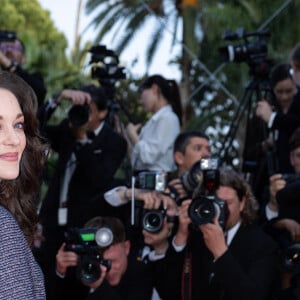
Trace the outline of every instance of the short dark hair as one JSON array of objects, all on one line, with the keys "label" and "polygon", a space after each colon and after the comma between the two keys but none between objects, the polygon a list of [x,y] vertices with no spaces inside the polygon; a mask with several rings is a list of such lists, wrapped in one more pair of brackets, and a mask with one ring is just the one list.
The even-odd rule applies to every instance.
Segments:
[{"label": "short dark hair", "polygon": [[80,90],[89,93],[91,96],[92,100],[96,105],[98,110],[100,111],[108,109],[108,102],[105,91],[103,88],[92,84],[93,85],[89,85],[81,87]]},{"label": "short dark hair", "polygon": [[299,147],[300,147],[300,127],[296,128],[298,129],[295,129],[289,140],[289,145],[290,151],[292,151]]},{"label": "short dark hair", "polygon": [[117,244],[126,241],[126,233],[125,228],[122,222],[118,218],[114,217],[103,217],[99,216],[93,218],[87,222],[84,226],[86,228],[92,228],[90,227],[96,228],[108,227],[112,232],[113,234],[113,240],[112,244]]},{"label": "short dark hair", "polygon": [[187,145],[190,143],[191,138],[197,137],[199,138],[203,138],[209,141],[209,137],[204,133],[200,131],[187,131],[180,133],[176,138],[174,144],[174,153],[176,152],[185,153]]}]

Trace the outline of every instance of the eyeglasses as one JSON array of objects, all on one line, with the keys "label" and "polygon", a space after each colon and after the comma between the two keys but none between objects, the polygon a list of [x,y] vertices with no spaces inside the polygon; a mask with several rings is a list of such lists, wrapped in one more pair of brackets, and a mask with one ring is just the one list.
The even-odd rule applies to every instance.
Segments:
[{"label": "eyeglasses", "polygon": [[23,50],[22,46],[19,44],[5,43],[1,43],[0,46],[0,50],[4,52],[10,49],[10,50],[22,52]]}]

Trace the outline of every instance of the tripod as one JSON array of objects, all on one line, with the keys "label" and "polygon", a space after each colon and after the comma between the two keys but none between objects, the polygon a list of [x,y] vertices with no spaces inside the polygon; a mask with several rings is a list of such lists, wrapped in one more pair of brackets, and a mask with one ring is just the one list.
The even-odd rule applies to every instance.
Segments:
[{"label": "tripod", "polygon": [[263,182],[262,178],[266,178],[266,175],[270,175],[274,173],[277,167],[277,163],[275,159],[275,147],[271,145],[262,151],[261,142],[267,140],[269,133],[267,127],[262,120],[256,117],[254,112],[256,107],[256,103],[262,99],[268,99],[271,91],[269,81],[267,80],[268,76],[256,76],[256,73],[251,72],[254,74],[252,79],[247,85],[237,108],[235,114],[223,143],[224,147],[221,151],[220,157],[223,162],[227,162],[231,160],[230,155],[230,151],[233,146],[234,141],[237,139],[237,133],[239,129],[241,133],[239,137],[241,146],[239,158],[239,167],[242,172],[247,175],[249,183],[253,186],[254,194],[259,193]]}]

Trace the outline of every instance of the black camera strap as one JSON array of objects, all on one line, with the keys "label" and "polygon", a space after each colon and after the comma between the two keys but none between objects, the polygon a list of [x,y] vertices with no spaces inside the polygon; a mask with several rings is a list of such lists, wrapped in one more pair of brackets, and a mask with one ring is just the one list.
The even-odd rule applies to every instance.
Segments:
[{"label": "black camera strap", "polygon": [[181,300],[191,300],[192,298],[192,254],[189,246],[189,242],[188,240],[187,247],[185,253],[183,265],[182,276],[181,298]]}]

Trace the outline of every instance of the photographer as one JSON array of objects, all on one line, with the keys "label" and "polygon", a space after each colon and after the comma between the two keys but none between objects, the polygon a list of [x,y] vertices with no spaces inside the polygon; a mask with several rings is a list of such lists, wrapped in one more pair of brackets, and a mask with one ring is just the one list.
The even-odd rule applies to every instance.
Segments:
[{"label": "photographer", "polygon": [[290,164],[287,144],[290,137],[295,129],[300,126],[300,119],[299,115],[300,111],[300,103],[298,100],[297,88],[290,73],[291,66],[287,64],[278,64],[271,70],[270,79],[272,88],[275,98],[273,102],[273,108],[267,101],[262,100],[257,103],[256,116],[263,120],[267,125],[269,129],[273,132],[273,141],[276,152],[275,157],[278,162],[278,169],[275,170],[283,173],[292,172],[292,168]]},{"label": "photographer", "polygon": [[[284,195],[291,184],[293,185],[300,181],[300,161],[298,157],[300,153],[300,127],[294,131],[289,141],[290,157],[290,162],[294,170],[294,173],[289,173],[285,174],[279,173],[275,174],[270,177],[269,196],[267,203],[262,206],[261,219],[261,223],[263,223],[265,229],[284,247],[291,242],[300,242],[300,225],[295,219],[291,218],[292,214],[294,217],[293,206],[290,206],[291,202],[289,199],[292,193],[287,196],[280,196],[280,209],[278,205],[278,193]],[[279,192],[284,189],[285,191]]]},{"label": "photographer", "polygon": [[[83,261],[82,255],[71,251],[65,251],[66,245],[65,242],[59,250],[56,257],[56,267],[58,278],[57,290],[60,294],[57,299],[88,299],[90,300],[95,299],[112,300],[110,299],[129,300],[151,299],[153,281],[150,266],[137,259],[137,254],[134,249],[130,247],[130,242],[126,237],[125,229],[120,220],[113,217],[96,217],[85,223],[85,228],[98,229],[107,228],[111,231],[112,235],[110,244],[104,247],[98,246],[99,255],[106,264],[98,264],[101,269],[99,277],[95,276],[94,269],[90,268],[85,269],[78,263]],[[75,279],[74,275],[81,266],[80,274],[83,274],[85,270],[88,274],[83,276],[84,279],[88,279],[89,283],[81,279]],[[108,238],[105,236],[99,239],[103,241]],[[93,280],[89,279],[93,276]]]},{"label": "photographer", "polygon": [[25,46],[23,42],[19,39],[14,31],[10,31],[2,30],[0,33],[0,63],[1,69],[11,72],[15,73],[28,83],[33,89],[36,94],[38,101],[39,108],[42,104],[46,95],[46,88],[44,84],[44,81],[40,73],[36,72],[35,73],[31,73],[26,70],[24,70],[23,65],[26,61],[25,50]]},{"label": "photographer", "polygon": [[223,230],[216,215],[211,222],[199,224],[192,223],[189,207],[195,199],[184,201],[179,209],[179,228],[168,250],[164,259],[155,262],[157,273],[160,277],[161,287],[165,289],[159,293],[167,296],[163,299],[266,299],[270,295],[277,273],[277,250],[276,243],[257,226],[253,224],[256,203],[249,186],[242,177],[230,170],[221,170],[220,175],[220,183],[215,194],[215,200],[224,201],[228,211]]},{"label": "photographer", "polygon": [[153,114],[152,116],[142,128],[138,135],[138,131],[141,127],[141,124],[135,125],[131,123],[127,124],[127,131],[130,142],[134,145],[131,155],[131,164],[134,171],[138,171],[145,170],[170,172],[175,170],[174,161],[172,155],[174,141],[180,130],[182,114],[182,110],[178,85],[175,80],[168,80],[160,75],[152,75],[145,80],[140,87],[141,99],[144,110]]},{"label": "photographer", "polygon": [[[66,227],[80,227],[92,217],[103,213],[105,201],[100,197],[110,186],[116,172],[126,154],[126,141],[112,130],[112,129],[105,121],[108,111],[106,97],[101,88],[94,86],[87,86],[78,91],[74,90],[64,90],[56,97],[44,105],[44,112],[46,121],[61,101],[65,99],[71,101],[72,105],[67,117],[57,125],[51,125],[47,123],[43,127],[43,131],[52,148],[58,155],[56,167],[40,210],[40,220],[43,227],[44,241],[41,248],[41,264],[48,284],[48,273],[51,278],[51,270],[55,261],[55,255],[63,240],[63,233]],[[47,285],[47,292],[51,293],[51,287]]]}]

